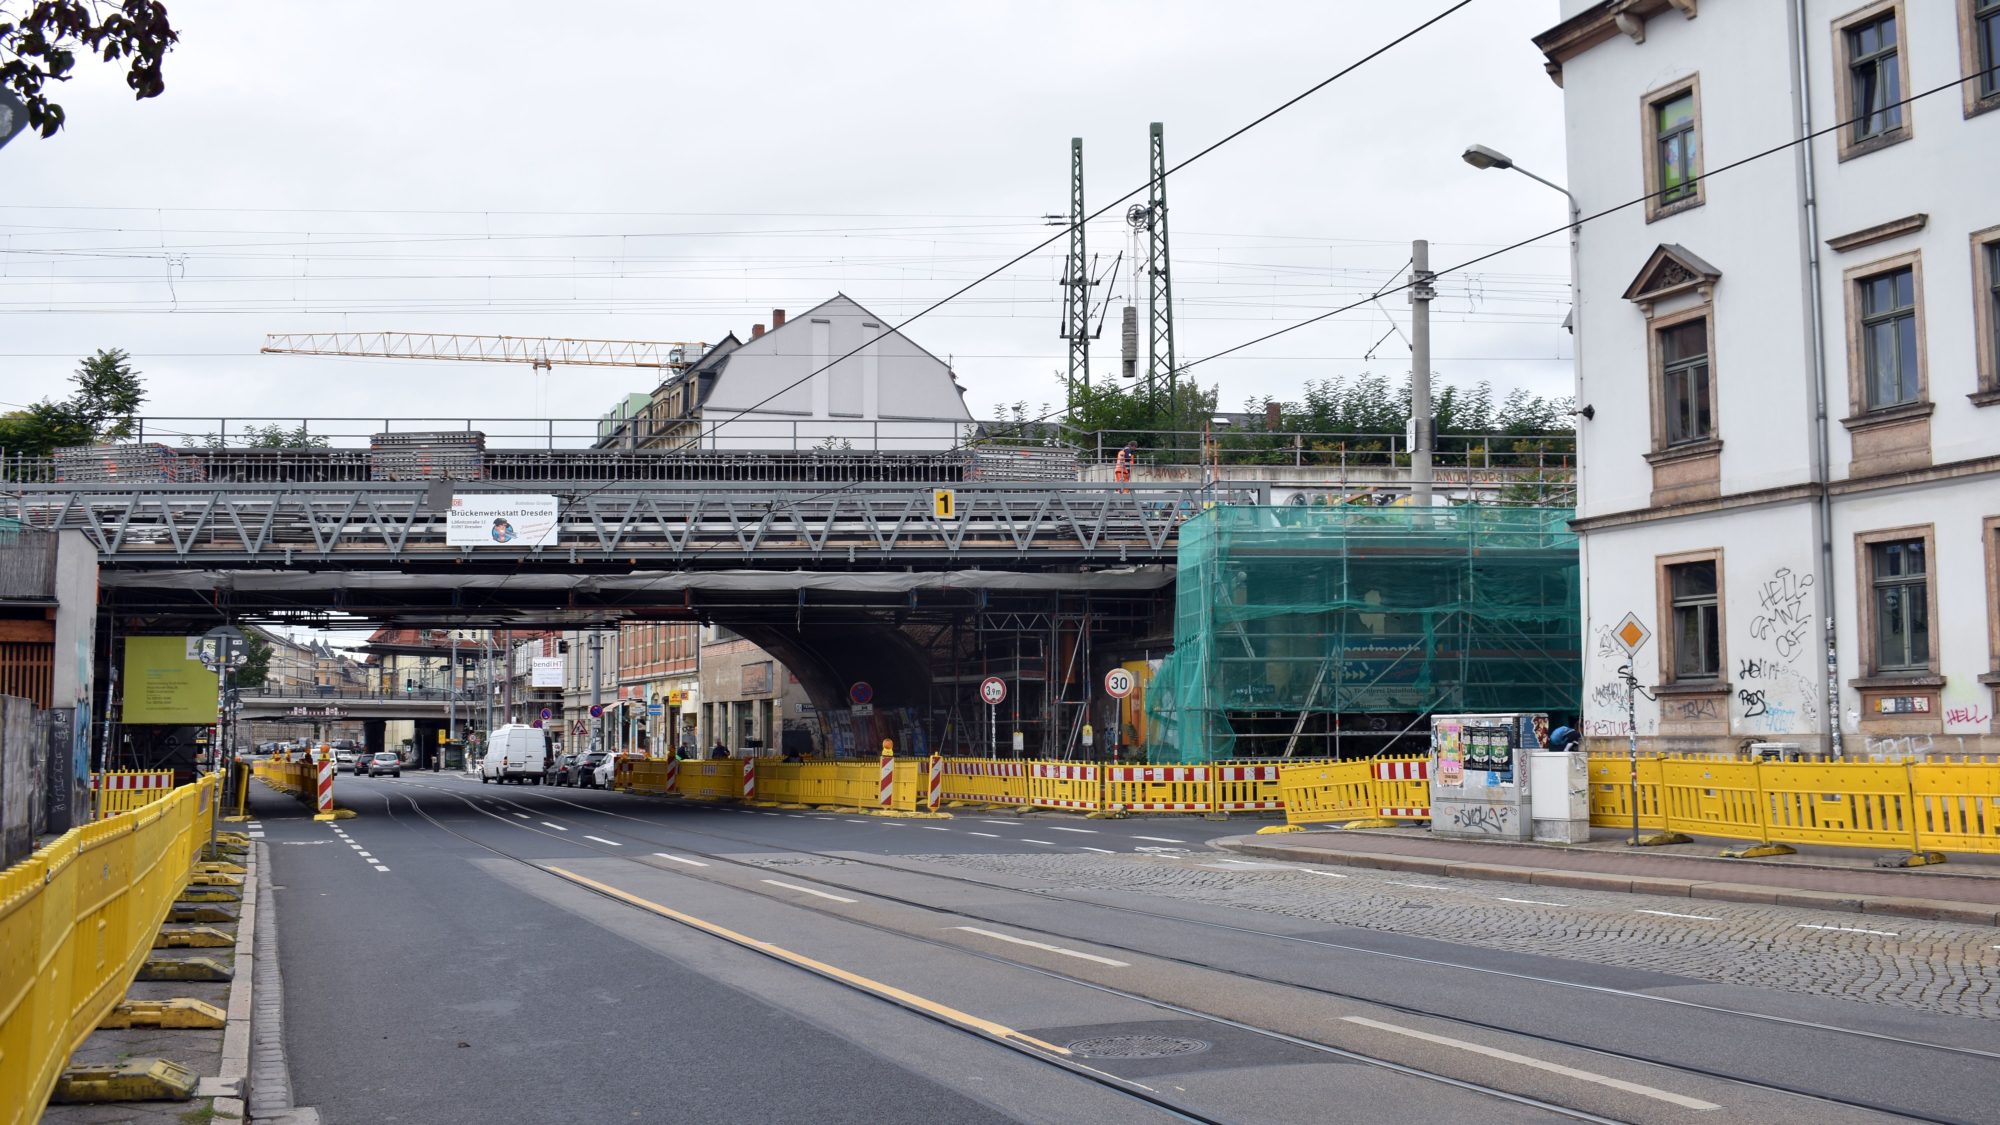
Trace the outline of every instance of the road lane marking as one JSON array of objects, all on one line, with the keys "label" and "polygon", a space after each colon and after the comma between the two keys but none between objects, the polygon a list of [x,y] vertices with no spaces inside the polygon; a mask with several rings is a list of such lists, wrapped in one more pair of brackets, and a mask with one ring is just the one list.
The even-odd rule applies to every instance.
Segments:
[{"label": "road lane marking", "polygon": [[1570,904],[1540,900],[1531,900],[1503,897],[1498,897],[1498,901],[1522,904],[1539,905],[1557,907],[1566,907]]},{"label": "road lane marking", "polygon": [[870,824],[876,822],[861,818],[844,818],[851,823]]},{"label": "road lane marking", "polygon": [[380,864],[374,864],[374,869],[380,872],[390,872],[389,868]]},{"label": "road lane marking", "polygon": [[1798,928],[1814,930],[1862,934],[1878,936],[1899,936],[1899,932],[1885,931],[1839,926],[1804,924],[1799,924]]},{"label": "road lane marking", "polygon": [[366,851],[358,851],[358,855],[362,858],[372,860],[374,857]]},{"label": "road lane marking", "polygon": [[1512,1052],[1421,1031],[1360,1016],[1346,1016],[1343,1021],[1397,1034],[1439,1045],[1450,1047],[1639,1095],[1697,1111],[1707,1111],[1721,1108],[1717,1104]]},{"label": "road lane marking", "polygon": [[583,838],[611,846],[623,846],[618,842],[587,834]]},{"label": "road lane marking", "polygon": [[1048,825],[1048,830],[1076,833],[1096,834],[1097,830],[1090,829]]},{"label": "road lane marking", "polygon": [[945,832],[951,831],[951,829],[943,827],[926,825],[923,825],[918,827],[920,827],[926,830]]},{"label": "road lane marking", "polygon": [[570,829],[544,820],[539,822],[543,825],[557,830],[566,832]]},{"label": "road lane marking", "polygon": [[858,900],[837,895],[794,884],[767,878],[760,881],[769,885],[834,901],[852,904]]},{"label": "road lane marking", "polygon": [[988,838],[999,838],[998,834],[968,830],[968,834],[974,836]]},{"label": "road lane marking", "polygon": [[1306,873],[1320,876],[1345,879],[1351,877],[1345,874],[1307,869],[1296,869]]},{"label": "road lane marking", "polygon": [[248,838],[255,839],[265,838],[266,834],[261,831],[252,831],[247,834]]},{"label": "road lane marking", "polygon": [[528,814],[516,812],[514,814],[517,818],[526,819],[532,819]]},{"label": "road lane marking", "polygon": [[650,901],[553,865],[544,868],[551,873],[674,921],[782,961],[985,1034],[1022,1043],[1067,1058],[1073,1054],[1068,1048],[1037,1039],[1011,1028],[792,951]]},{"label": "road lane marking", "polygon": [[675,862],[693,866],[704,867],[709,866],[707,863],[662,852],[651,853],[656,857],[666,859]]},{"label": "road lane marking", "polygon": [[1078,846],[1083,850],[1105,854],[1117,854],[1114,850],[1083,845]]},{"label": "road lane marking", "polygon": [[1421,889],[1447,890],[1452,889],[1442,885],[1422,884],[1394,881],[1384,881],[1390,885]]},{"label": "road lane marking", "polygon": [[1024,838],[1020,841],[1045,846],[1055,846],[1053,842],[1033,839]]},{"label": "road lane marking", "polygon": [[1037,941],[1017,937],[994,931],[971,926],[956,926],[955,929],[1003,941],[1115,967],[1130,967],[1129,963]]},{"label": "road lane marking", "polygon": [[1672,912],[1668,911],[1647,909],[1636,909],[1636,912],[1668,917],[1697,920],[1720,920],[1713,916],[1707,916]]},{"label": "road lane marking", "polygon": [[1178,844],[1185,843],[1184,840],[1151,836],[1139,835],[1132,835],[1131,839],[1145,840],[1154,842]]}]

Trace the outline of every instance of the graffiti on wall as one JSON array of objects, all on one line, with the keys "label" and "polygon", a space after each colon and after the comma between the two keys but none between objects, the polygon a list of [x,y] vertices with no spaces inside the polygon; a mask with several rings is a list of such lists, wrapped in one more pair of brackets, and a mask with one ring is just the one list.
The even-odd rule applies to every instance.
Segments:
[{"label": "graffiti on wall", "polygon": [[[1627,714],[1627,687],[1618,672],[1630,659],[1613,634],[1613,624],[1604,624],[1594,628],[1585,665],[1587,688],[1583,701],[1584,712],[1581,728],[1583,735],[1599,737],[1623,737],[1633,733]],[[1658,706],[1643,692],[1635,702],[1635,715],[1639,735],[1651,735],[1656,729],[1660,712]]]},{"label": "graffiti on wall", "polygon": [[1744,733],[1785,734],[1810,732],[1817,724],[1822,690],[1816,678],[1817,663],[1808,657],[1815,649],[1814,576],[1782,566],[1753,588],[1758,607],[1748,627],[1750,653],[1739,657],[1733,669],[1735,728]]}]

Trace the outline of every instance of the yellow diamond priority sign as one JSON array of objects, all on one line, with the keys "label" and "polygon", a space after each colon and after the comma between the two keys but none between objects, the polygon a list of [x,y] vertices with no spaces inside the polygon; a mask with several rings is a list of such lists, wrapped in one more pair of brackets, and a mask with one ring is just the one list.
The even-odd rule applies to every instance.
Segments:
[{"label": "yellow diamond priority sign", "polygon": [[1624,617],[1612,630],[1612,638],[1631,656],[1644,646],[1651,637],[1651,633],[1635,614],[1628,612]]}]

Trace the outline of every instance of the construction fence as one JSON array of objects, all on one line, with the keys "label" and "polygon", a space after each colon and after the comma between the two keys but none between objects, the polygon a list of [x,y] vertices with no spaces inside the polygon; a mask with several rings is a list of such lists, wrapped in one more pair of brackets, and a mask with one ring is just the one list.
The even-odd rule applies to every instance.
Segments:
[{"label": "construction fence", "polygon": [[147,805],[73,829],[0,874],[0,1044],[0,1124],[20,1125],[37,1120],[67,1060],[126,993],[210,836],[216,804],[216,780],[212,777],[170,790]]}]

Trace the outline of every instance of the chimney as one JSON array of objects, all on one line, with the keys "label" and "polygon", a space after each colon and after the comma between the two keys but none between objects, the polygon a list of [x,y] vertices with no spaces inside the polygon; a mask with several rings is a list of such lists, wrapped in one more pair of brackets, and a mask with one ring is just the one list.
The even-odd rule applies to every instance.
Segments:
[{"label": "chimney", "polygon": [[1276,401],[1267,401],[1265,405],[1265,417],[1267,430],[1273,432],[1279,431],[1282,425],[1281,404]]},{"label": "chimney", "polygon": [[762,336],[765,331],[765,325],[761,323],[753,324],[752,331],[752,338],[753,340]]},{"label": "chimney", "polygon": [[783,327],[786,322],[786,313],[784,309],[773,309],[771,317],[771,326],[773,330]]}]

